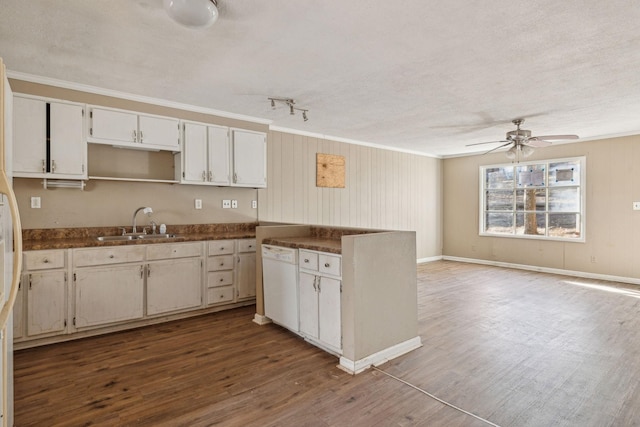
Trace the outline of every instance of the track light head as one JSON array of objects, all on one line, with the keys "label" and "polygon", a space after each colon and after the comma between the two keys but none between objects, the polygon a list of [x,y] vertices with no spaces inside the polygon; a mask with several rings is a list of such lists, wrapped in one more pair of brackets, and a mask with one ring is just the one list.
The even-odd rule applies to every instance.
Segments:
[{"label": "track light head", "polygon": [[304,121],[306,121],[304,122],[308,121],[307,112],[307,110],[303,110],[302,116]]},{"label": "track light head", "polygon": [[272,109],[275,109],[276,105],[275,107],[275,100],[270,98],[271,104]]},{"label": "track light head", "polygon": [[292,104],[289,104],[290,110],[290,115],[294,115],[295,113],[294,108]]}]

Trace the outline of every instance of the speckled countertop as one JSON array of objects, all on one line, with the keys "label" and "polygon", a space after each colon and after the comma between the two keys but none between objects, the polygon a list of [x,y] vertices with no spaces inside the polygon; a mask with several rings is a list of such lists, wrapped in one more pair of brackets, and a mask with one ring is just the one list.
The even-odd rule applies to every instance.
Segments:
[{"label": "speckled countertop", "polygon": [[342,247],[340,238],[326,238],[310,236],[305,237],[281,237],[264,239],[262,243],[285,247],[301,249],[306,249],[337,254],[341,254]]},{"label": "speckled countertop", "polygon": [[[234,223],[232,224],[206,224],[184,225],[167,225],[167,233],[173,234],[177,237],[164,239],[113,241],[104,242],[97,240],[97,236],[110,236],[122,234],[120,227],[91,227],[44,229],[29,229],[23,230],[23,250],[64,249],[86,247],[119,246],[162,243],[233,239],[255,238],[255,228],[258,223]],[[126,227],[129,232],[131,227]]]}]

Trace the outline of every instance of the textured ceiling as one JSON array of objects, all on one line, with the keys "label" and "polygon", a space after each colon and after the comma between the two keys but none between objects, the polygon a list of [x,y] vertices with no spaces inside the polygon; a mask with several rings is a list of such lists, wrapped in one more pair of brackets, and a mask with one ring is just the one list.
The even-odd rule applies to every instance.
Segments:
[{"label": "textured ceiling", "polygon": [[[499,0],[490,1],[408,0],[397,2],[374,0],[219,0],[220,18],[209,30],[190,30],[172,22],[162,8],[162,0],[2,0],[0,7],[0,52],[11,75],[29,74],[269,120],[273,126],[436,155],[453,155],[471,151],[465,144],[503,139],[514,118],[527,117],[524,128],[536,134],[577,134],[587,139],[640,132],[640,3],[618,0],[545,1]],[[309,110],[309,121],[304,122],[299,114],[291,117],[284,105],[272,110],[266,97],[294,97],[298,106]]]}]

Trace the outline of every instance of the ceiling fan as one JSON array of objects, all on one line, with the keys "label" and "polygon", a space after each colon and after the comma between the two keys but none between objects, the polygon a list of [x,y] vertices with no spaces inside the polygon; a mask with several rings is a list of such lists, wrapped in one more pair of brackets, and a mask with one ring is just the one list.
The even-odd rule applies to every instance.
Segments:
[{"label": "ceiling fan", "polygon": [[496,147],[483,154],[487,154],[504,147],[512,145],[505,154],[510,159],[519,159],[520,155],[525,158],[532,154],[535,148],[544,147],[552,144],[552,141],[569,140],[579,139],[578,135],[555,135],[533,136],[530,130],[520,129],[520,125],[525,121],[521,118],[512,120],[512,124],[516,125],[516,130],[507,132],[505,140],[469,144],[466,146],[471,146],[496,143],[504,143]]}]

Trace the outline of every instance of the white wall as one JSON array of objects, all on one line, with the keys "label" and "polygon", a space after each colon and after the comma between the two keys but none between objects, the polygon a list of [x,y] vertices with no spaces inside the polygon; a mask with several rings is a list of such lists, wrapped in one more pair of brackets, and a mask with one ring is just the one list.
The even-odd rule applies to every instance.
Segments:
[{"label": "white wall", "polygon": [[[259,191],[259,220],[267,221],[382,229],[410,230],[416,231],[417,259],[442,255],[442,160],[429,157],[403,153],[288,133],[271,131],[268,137],[268,188]],[[316,153],[343,155],[346,161],[346,188],[316,188]]]}]

